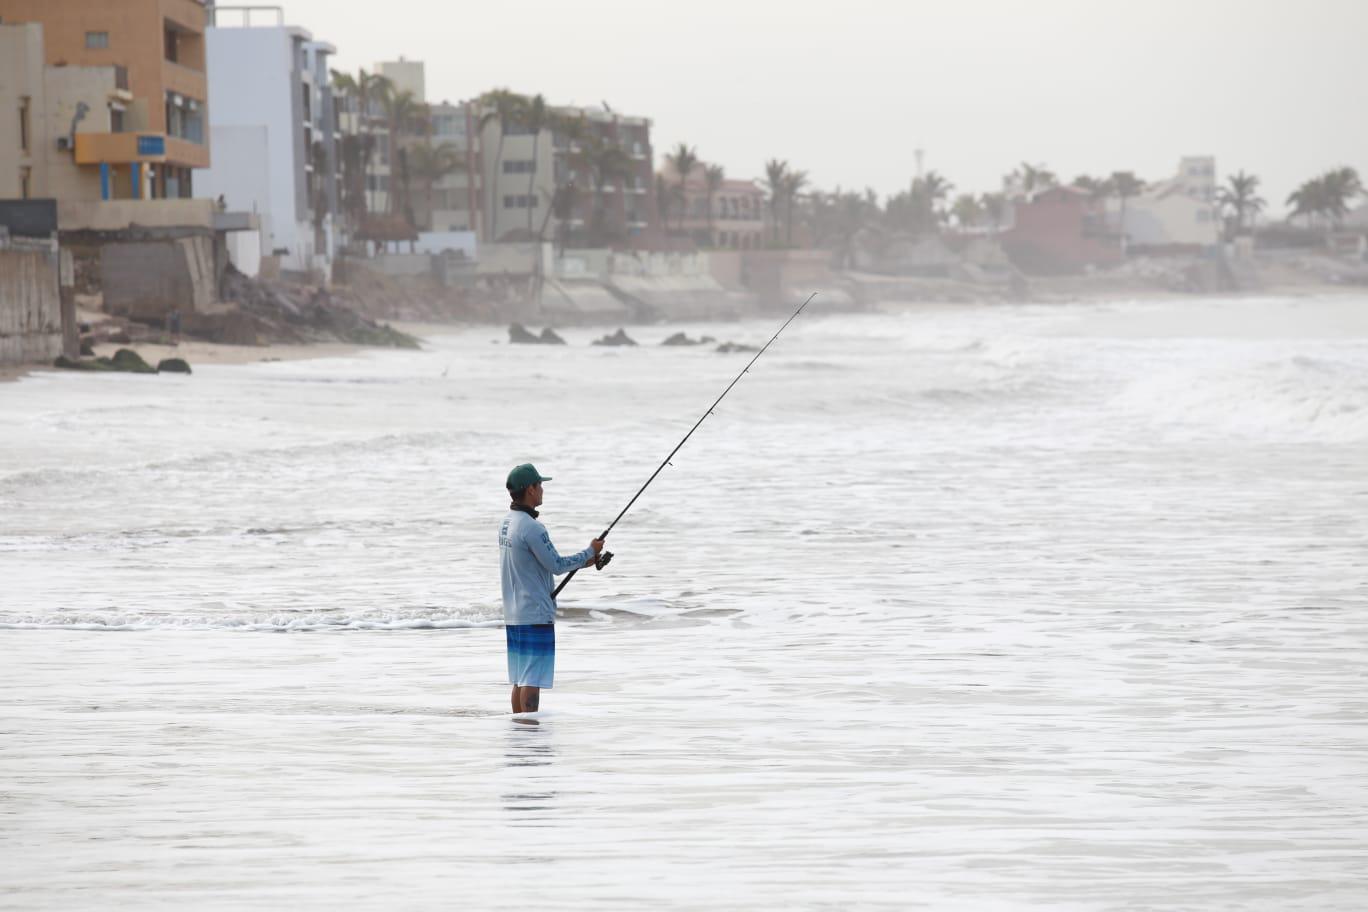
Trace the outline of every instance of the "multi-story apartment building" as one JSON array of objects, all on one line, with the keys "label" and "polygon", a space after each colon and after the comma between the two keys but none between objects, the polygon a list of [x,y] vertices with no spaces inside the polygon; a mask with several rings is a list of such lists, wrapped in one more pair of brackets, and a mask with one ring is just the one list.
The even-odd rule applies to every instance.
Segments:
[{"label": "multi-story apartment building", "polygon": [[415,208],[420,227],[435,231],[471,231],[481,236],[482,199],[483,195],[480,168],[480,147],[474,106],[468,103],[452,104],[443,102],[429,106],[430,130],[426,140],[436,156],[444,173],[434,175],[431,181],[431,193],[423,192],[415,196]]},{"label": "multi-story apartment building", "polygon": [[633,249],[650,249],[660,244],[658,217],[652,188],[653,172],[649,119],[596,108],[554,107],[547,125],[535,133],[517,120],[505,124],[486,107],[477,103],[484,204],[484,237],[500,241],[532,237],[557,238],[571,246],[612,246]]},{"label": "multi-story apartment building", "polygon": [[664,213],[664,230],[666,234],[681,233],[688,236],[697,246],[728,249],[758,249],[764,247],[767,228],[766,192],[757,180],[724,179],[715,187],[710,188],[706,176],[706,163],[700,163],[694,167],[680,191],[678,174],[668,162],[661,172],[661,177],[672,196],[672,208]]},{"label": "multi-story apartment building", "polygon": [[106,4],[69,0],[0,0],[0,25],[6,33],[0,41],[0,104],[19,111],[16,149],[0,138],[0,194],[48,196],[71,200],[178,198],[193,195],[192,169],[209,165],[210,154],[205,122],[207,91],[204,50],[205,6],[196,0],[127,0]]},{"label": "multi-story apartment building", "polygon": [[[279,7],[250,8],[233,7],[231,20],[223,10],[206,33],[210,89],[210,131],[218,154],[214,166],[197,173],[200,192],[221,198],[229,209],[257,213],[261,224],[263,254],[276,256],[282,269],[326,273],[336,250],[339,206],[339,120],[334,107],[328,63],[335,49],[299,27],[286,25]],[[249,12],[270,12],[275,20],[268,25],[254,22]]]}]

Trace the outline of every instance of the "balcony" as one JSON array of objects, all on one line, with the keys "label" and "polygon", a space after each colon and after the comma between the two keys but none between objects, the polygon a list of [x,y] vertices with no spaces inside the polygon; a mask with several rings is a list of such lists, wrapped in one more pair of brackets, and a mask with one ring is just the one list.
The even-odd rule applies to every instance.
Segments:
[{"label": "balcony", "polygon": [[133,163],[168,163],[184,167],[201,168],[209,166],[209,151],[204,146],[161,133],[139,132],[121,133],[76,133],[75,160],[78,165],[87,165]]}]

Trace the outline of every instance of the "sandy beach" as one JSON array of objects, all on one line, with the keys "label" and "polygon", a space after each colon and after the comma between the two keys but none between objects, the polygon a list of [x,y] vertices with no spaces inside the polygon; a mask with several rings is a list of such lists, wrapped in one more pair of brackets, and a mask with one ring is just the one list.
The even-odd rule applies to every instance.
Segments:
[{"label": "sandy beach", "polygon": [[[367,347],[338,343],[325,343],[306,345],[282,345],[240,346],[187,340],[173,345],[139,343],[126,345],[110,343],[94,346],[95,355],[109,357],[122,348],[131,348],[152,366],[167,358],[180,358],[186,360],[193,368],[205,365],[235,365],[265,362],[304,360],[347,356]],[[0,365],[0,382],[13,381],[33,372],[59,370],[51,365]]]}]

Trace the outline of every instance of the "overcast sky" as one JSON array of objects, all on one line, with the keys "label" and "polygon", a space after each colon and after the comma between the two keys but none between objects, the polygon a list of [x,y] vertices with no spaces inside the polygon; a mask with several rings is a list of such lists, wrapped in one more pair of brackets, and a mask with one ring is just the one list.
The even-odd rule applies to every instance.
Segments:
[{"label": "overcast sky", "polygon": [[1044,164],[1064,179],[1127,169],[1150,181],[1170,175],[1184,154],[1215,154],[1220,178],[1241,169],[1257,174],[1275,213],[1296,184],[1333,166],[1352,165],[1368,178],[1368,0],[944,0],[841,0],[834,2],[587,0],[523,0],[513,3],[448,0],[285,0],[285,19],[338,46],[340,66],[349,70],[402,56],[426,62],[429,100],[464,100],[496,86],[545,95],[550,103],[609,104],[617,111],[651,117],[657,159],[682,140],[735,177],[761,177],[766,158],[786,159],[820,187],[875,188],[882,196],[906,187],[915,171],[914,149],[924,149],[926,166],[947,176],[959,192],[997,190],[1002,175],[1024,160]]}]

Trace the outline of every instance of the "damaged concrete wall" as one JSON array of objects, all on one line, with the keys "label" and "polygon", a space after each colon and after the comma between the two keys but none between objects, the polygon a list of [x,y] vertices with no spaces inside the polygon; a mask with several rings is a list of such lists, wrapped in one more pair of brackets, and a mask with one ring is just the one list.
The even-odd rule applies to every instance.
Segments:
[{"label": "damaged concrete wall", "polygon": [[0,364],[49,363],[62,352],[61,304],[59,286],[58,255],[54,250],[0,249]]},{"label": "damaged concrete wall", "polygon": [[199,236],[171,240],[116,242],[105,244],[101,251],[101,272],[105,310],[111,313],[142,319],[162,318],[176,309],[184,314],[205,310],[215,301],[215,279],[213,239]]}]

